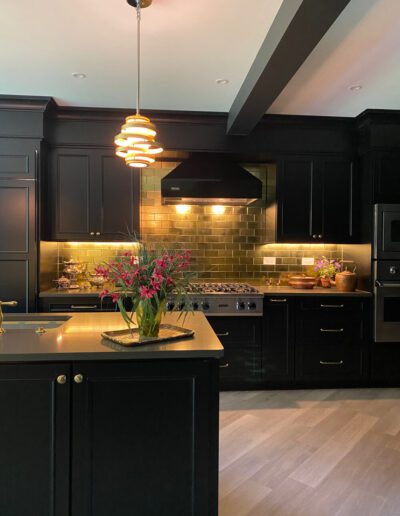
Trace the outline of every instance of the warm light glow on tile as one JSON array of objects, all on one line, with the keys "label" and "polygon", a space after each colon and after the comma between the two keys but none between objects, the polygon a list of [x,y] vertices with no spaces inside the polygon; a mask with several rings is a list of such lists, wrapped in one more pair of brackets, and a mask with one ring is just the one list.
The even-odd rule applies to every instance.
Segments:
[{"label": "warm light glow on tile", "polygon": [[212,207],[212,213],[216,215],[220,215],[224,214],[225,210],[225,206],[221,205],[215,205],[213,206]]},{"label": "warm light glow on tile", "polygon": [[181,215],[184,215],[190,212],[190,206],[188,205],[176,205],[176,212]]},{"label": "warm light glow on tile", "polygon": [[87,248],[91,246],[107,248],[105,247],[125,248],[131,246],[137,246],[140,244],[137,242],[65,242],[65,246],[68,247],[73,247],[80,248],[78,247]]},{"label": "warm light glow on tile", "polygon": [[316,244],[312,243],[270,243],[268,244],[264,244],[262,248],[269,249],[296,249],[303,250],[310,249],[312,250],[317,249],[321,249],[334,250],[338,248],[338,244],[328,244],[320,243]]}]

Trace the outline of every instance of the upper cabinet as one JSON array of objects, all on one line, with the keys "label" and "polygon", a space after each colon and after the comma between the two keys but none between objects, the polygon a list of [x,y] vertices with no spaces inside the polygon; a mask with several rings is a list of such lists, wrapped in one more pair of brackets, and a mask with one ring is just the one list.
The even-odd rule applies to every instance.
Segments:
[{"label": "upper cabinet", "polygon": [[18,306],[9,310],[23,312],[34,311],[36,307],[37,271],[36,261],[38,233],[37,220],[37,188],[39,172],[40,141],[31,139],[0,138],[0,300],[14,300],[18,301]]},{"label": "upper cabinet", "polygon": [[273,239],[277,242],[284,243],[345,243],[354,241],[354,177],[353,162],[345,158],[303,156],[299,157],[285,157],[278,160],[276,174],[276,197],[270,206],[274,206],[271,215],[271,209],[267,209],[267,224],[269,240]]},{"label": "upper cabinet", "polygon": [[51,240],[98,241],[109,241],[126,240],[128,233],[139,235],[140,225],[140,172],[127,167],[122,159],[117,157],[112,150],[105,148],[56,148],[51,151],[48,170],[49,216],[51,223],[48,233]]},{"label": "upper cabinet", "polygon": [[387,150],[383,151],[374,151],[372,154],[373,180],[374,188],[374,202],[379,203],[400,203],[400,175],[399,171],[400,157],[400,150]]}]

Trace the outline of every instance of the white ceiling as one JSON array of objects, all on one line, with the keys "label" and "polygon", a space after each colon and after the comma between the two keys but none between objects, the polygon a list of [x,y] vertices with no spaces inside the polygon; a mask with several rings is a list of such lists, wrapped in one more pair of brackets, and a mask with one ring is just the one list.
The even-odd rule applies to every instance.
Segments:
[{"label": "white ceiling", "polygon": [[[135,106],[135,10],[122,0],[0,0],[0,94],[35,95],[51,96],[63,105],[128,108]],[[153,0],[153,5],[142,13],[142,108],[156,109],[211,111],[228,111],[282,2],[277,0]],[[400,109],[400,0],[352,0],[341,15],[268,111],[272,113],[355,116],[367,108],[383,108]],[[217,78],[228,78],[231,82],[224,87],[214,83]],[[88,77],[83,80],[73,79],[72,72],[84,72]],[[363,90],[351,93],[349,86],[363,84]]]},{"label": "white ceiling", "polygon": [[[122,0],[0,0],[0,94],[8,94],[53,96],[60,104],[79,106],[118,107],[135,107],[135,59],[136,17],[135,10]],[[248,3],[241,0],[153,0],[153,5],[142,11],[142,108],[154,109],[217,111],[228,111],[283,0],[252,0]],[[73,72],[87,73],[87,79],[78,80],[71,77]],[[220,78],[229,78],[230,84],[220,87],[215,81]]]},{"label": "white ceiling", "polygon": [[[400,109],[400,0],[352,0],[267,112],[269,113],[344,116],[356,116],[366,109]],[[355,85],[363,85],[362,90],[352,92],[349,88]]]}]

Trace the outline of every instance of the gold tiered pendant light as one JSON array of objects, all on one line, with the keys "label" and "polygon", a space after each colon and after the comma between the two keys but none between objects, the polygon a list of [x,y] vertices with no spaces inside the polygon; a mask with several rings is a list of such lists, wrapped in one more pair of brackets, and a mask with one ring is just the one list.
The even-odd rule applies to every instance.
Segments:
[{"label": "gold tiered pendant light", "polygon": [[153,0],[127,0],[131,6],[136,7],[137,21],[137,85],[136,108],[136,114],[126,117],[125,122],[121,128],[121,132],[115,137],[114,142],[116,146],[116,155],[124,158],[127,165],[137,168],[145,168],[152,164],[155,160],[154,156],[162,152],[163,148],[155,141],[156,133],[155,125],[146,117],[140,114],[140,33],[141,9],[149,6]]}]

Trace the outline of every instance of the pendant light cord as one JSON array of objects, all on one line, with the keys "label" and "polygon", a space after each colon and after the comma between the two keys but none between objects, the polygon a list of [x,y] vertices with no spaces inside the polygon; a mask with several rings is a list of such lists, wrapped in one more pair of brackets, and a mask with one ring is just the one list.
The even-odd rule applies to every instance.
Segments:
[{"label": "pendant light cord", "polygon": [[140,113],[140,57],[140,33],[141,11],[141,0],[137,0],[137,56],[137,81],[136,110],[136,114],[139,115]]}]

